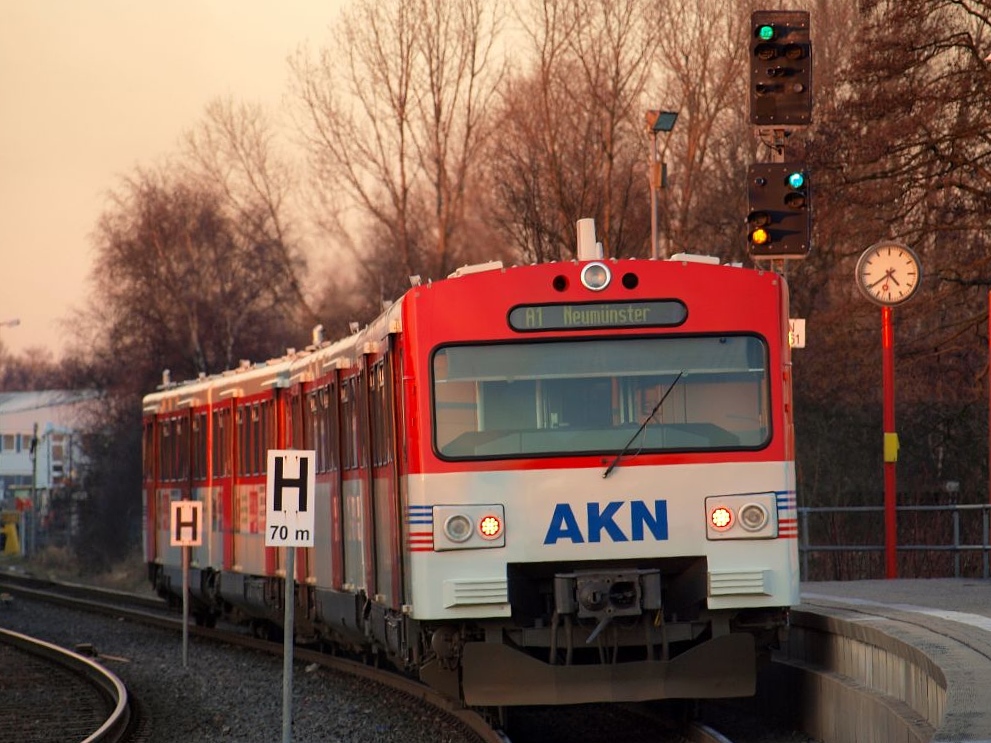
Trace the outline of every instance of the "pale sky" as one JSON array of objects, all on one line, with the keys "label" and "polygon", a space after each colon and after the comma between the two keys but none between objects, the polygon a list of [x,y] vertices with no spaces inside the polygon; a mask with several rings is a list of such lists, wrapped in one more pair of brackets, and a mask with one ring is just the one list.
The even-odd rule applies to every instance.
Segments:
[{"label": "pale sky", "polygon": [[58,359],[69,339],[63,323],[84,303],[90,292],[89,277],[93,254],[90,236],[106,203],[106,193],[139,166],[152,166],[177,153],[180,136],[201,122],[206,105],[214,98],[232,96],[236,101],[278,106],[289,87],[287,57],[303,43],[317,49],[327,43],[332,25],[346,0],[0,0],[0,323],[19,318],[18,327],[0,326],[0,341],[15,355],[31,348],[46,348]]}]

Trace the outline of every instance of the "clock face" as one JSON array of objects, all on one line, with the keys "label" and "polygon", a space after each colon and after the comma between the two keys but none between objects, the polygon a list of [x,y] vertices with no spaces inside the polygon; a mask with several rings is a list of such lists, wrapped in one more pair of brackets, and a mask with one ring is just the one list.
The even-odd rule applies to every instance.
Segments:
[{"label": "clock face", "polygon": [[856,275],[858,286],[868,299],[882,305],[889,306],[899,304],[909,299],[919,287],[921,280],[921,266],[917,255],[909,247],[896,243],[880,243],[869,248],[861,255],[856,268]]}]

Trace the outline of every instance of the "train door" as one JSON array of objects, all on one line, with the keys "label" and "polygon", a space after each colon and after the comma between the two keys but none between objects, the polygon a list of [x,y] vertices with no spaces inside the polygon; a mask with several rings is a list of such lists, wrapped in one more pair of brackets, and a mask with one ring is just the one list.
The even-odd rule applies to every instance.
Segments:
[{"label": "train door", "polygon": [[260,400],[257,405],[258,421],[253,437],[253,451],[254,469],[258,479],[257,485],[254,491],[257,502],[258,522],[258,535],[255,541],[264,554],[263,570],[265,575],[275,575],[280,571],[285,572],[286,549],[265,546],[265,533],[267,513],[266,490],[268,450],[285,448],[284,411],[287,396],[284,389],[275,387],[271,397]]},{"label": "train door", "polygon": [[400,496],[398,486],[395,426],[395,392],[397,388],[393,367],[394,354],[388,352],[370,364],[368,376],[368,396],[371,446],[372,487],[372,512],[374,516],[374,576],[377,595],[376,600],[396,609],[401,605]]},{"label": "train door", "polygon": [[190,412],[190,492],[193,499],[201,502],[203,522],[200,526],[202,538],[200,546],[191,548],[191,562],[200,568],[219,567],[213,542],[205,527],[211,523],[214,500],[209,475],[209,440],[208,411],[203,407]]},{"label": "train door", "polygon": [[371,404],[372,398],[372,383],[374,372],[372,356],[366,355],[362,357],[360,368],[361,373],[356,385],[358,429],[357,443],[359,458],[358,476],[360,483],[358,491],[360,497],[363,580],[362,584],[369,598],[377,599],[378,590],[376,564],[376,523],[373,460],[373,436],[371,428],[372,416]]},{"label": "train door", "polygon": [[370,564],[369,546],[365,540],[368,527],[370,502],[367,489],[367,472],[364,461],[368,448],[364,445],[362,433],[366,428],[367,412],[364,408],[363,379],[360,367],[349,370],[341,376],[340,387],[341,492],[342,496],[344,536],[344,590],[365,590],[370,593],[372,589],[369,583],[366,566]]},{"label": "train door", "polygon": [[223,400],[213,410],[211,449],[212,495],[214,502],[210,522],[210,538],[220,552],[224,571],[231,571],[235,563],[234,522],[235,511],[233,494],[234,488],[233,454],[235,443],[235,434],[233,400]]},{"label": "train door", "polygon": [[235,517],[233,527],[233,535],[235,558],[235,568],[247,574],[256,575],[270,574],[275,568],[273,554],[275,550],[264,546],[265,490],[264,474],[266,451],[270,446],[269,432],[274,426],[274,412],[272,400],[256,397],[252,399],[238,398],[235,407],[235,443],[233,496]]},{"label": "train door", "polygon": [[344,582],[343,571],[343,518],[341,492],[339,445],[338,381],[335,369],[332,375],[304,389],[302,409],[304,448],[316,451],[316,466],[315,527],[313,557],[310,575],[317,586],[340,590]]},{"label": "train door", "polygon": [[186,499],[190,497],[190,417],[188,409],[180,412],[166,414],[158,419],[159,431],[158,464],[159,478],[155,496],[158,521],[155,540],[157,549],[157,557],[166,565],[177,565],[181,563],[180,547],[171,547],[171,501]]},{"label": "train door", "polygon": [[156,559],[158,538],[157,527],[156,496],[158,484],[158,421],[154,414],[149,414],[143,422],[142,456],[143,486],[142,498],[143,520],[144,557],[146,563],[151,563]]}]

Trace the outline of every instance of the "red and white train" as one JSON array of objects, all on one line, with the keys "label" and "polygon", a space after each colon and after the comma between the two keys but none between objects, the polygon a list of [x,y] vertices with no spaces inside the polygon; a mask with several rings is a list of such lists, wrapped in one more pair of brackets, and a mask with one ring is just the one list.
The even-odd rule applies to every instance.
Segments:
[{"label": "red and white train", "polygon": [[316,451],[315,544],[297,551],[294,577],[296,635],[382,656],[471,707],[743,696],[753,693],[758,658],[774,645],[799,594],[787,284],[780,275],[684,254],[668,260],[602,260],[593,248],[581,245],[577,261],[514,267],[493,263],[461,269],[445,280],[415,286],[368,326],[337,342],[321,342],[278,359],[183,383],[167,383],[144,399],[144,466],[145,540],[150,579],[163,595],[182,595],[181,548],[169,546],[170,501],[191,498],[203,502],[204,540],[190,555],[190,592],[194,615],[207,623],[222,614],[279,626],[285,613],[285,551],[264,545],[266,452],[272,448]]}]

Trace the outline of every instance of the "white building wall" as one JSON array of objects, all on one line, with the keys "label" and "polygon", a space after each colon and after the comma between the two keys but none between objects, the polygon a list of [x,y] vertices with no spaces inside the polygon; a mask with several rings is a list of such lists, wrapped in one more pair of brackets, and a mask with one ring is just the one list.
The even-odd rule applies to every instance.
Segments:
[{"label": "white building wall", "polygon": [[[80,462],[81,431],[98,394],[91,391],[72,391],[55,390],[48,391],[0,393],[0,502],[4,501],[13,486],[33,486],[40,490],[48,490],[62,486],[77,475]],[[35,456],[32,456],[32,441],[36,437]]]}]

